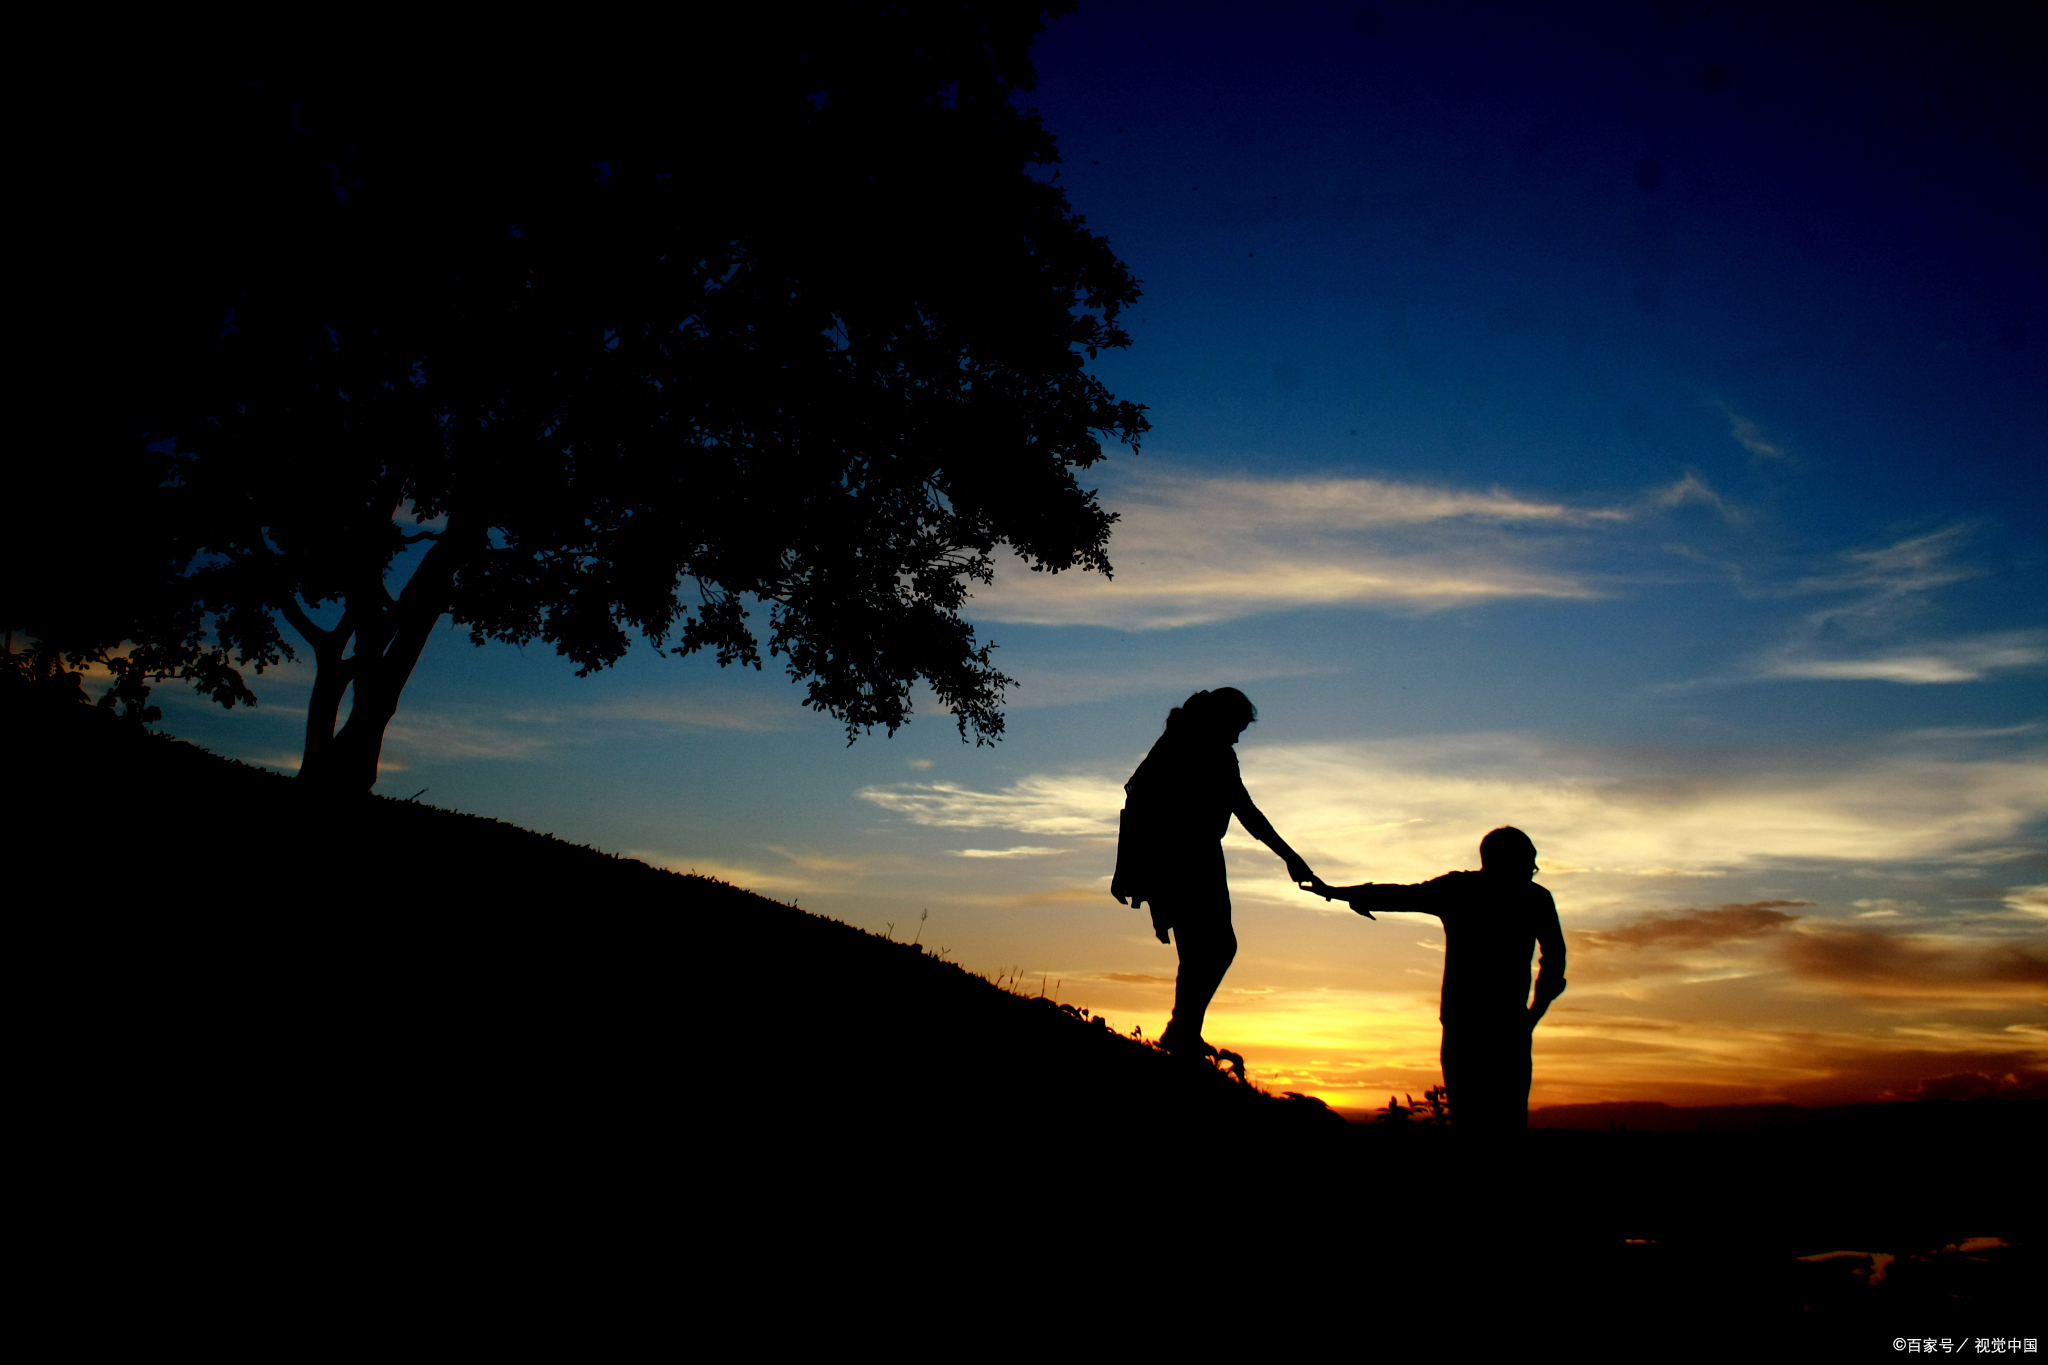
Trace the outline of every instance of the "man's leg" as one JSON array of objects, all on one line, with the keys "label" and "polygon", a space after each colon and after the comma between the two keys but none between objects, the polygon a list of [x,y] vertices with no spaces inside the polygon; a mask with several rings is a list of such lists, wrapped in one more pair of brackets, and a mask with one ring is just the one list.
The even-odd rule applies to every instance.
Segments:
[{"label": "man's leg", "polygon": [[1528,1102],[1532,1079],[1531,1038],[1526,1026],[1518,1026],[1501,1038],[1501,1122],[1503,1127],[1518,1131],[1526,1130],[1528,1125]]},{"label": "man's leg", "polygon": [[1206,1010],[1233,961],[1238,945],[1226,905],[1220,914],[1176,913],[1173,933],[1180,958],[1172,1019],[1160,1042],[1170,1050],[1193,1049],[1200,1045]]},{"label": "man's leg", "polygon": [[1526,1125],[1526,1103],[1529,1080],[1526,1029],[1520,1041],[1520,1061],[1516,1057],[1516,1041],[1500,1029],[1469,1024],[1445,1029],[1442,1057],[1450,1102],[1452,1147],[1458,1179],[1445,1189],[1444,1210],[1473,1238],[1517,1259],[1529,1251],[1527,1166],[1520,1136]]},{"label": "man's leg", "polygon": [[1442,1056],[1446,1087],[1449,1093],[1453,1126],[1468,1132],[1511,1132],[1526,1129],[1528,1095],[1531,1082],[1529,1039],[1526,1028],[1478,1027],[1468,1025],[1445,1027]]}]

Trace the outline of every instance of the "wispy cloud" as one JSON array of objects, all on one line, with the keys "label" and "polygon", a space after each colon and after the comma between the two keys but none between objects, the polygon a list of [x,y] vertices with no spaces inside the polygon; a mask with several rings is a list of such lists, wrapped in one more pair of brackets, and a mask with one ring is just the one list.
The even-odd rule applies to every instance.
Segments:
[{"label": "wispy cloud", "polygon": [[1791,590],[1795,593],[1850,593],[1848,601],[1817,611],[1811,619],[1819,623],[1854,619],[1874,619],[1886,623],[1934,589],[1981,576],[1983,570],[1958,562],[1957,555],[1974,529],[1966,524],[1957,524],[1932,532],[1912,537],[1876,549],[1845,552],[1828,570],[1800,579]]},{"label": "wispy cloud", "polygon": [[1930,727],[1910,732],[1900,737],[1910,741],[1948,740],[1965,741],[2008,739],[2026,735],[2042,735],[2048,728],[2041,721],[2035,720],[2006,726],[1964,726]]},{"label": "wispy cloud", "polygon": [[1803,641],[1785,646],[1758,664],[1757,675],[1766,678],[1830,680],[1870,680],[1919,685],[1978,681],[1998,671],[2035,667],[2048,661],[2048,630],[2031,629],[2005,632],[1968,638],[1924,642],[1869,653],[1858,657],[1830,657],[1820,654],[1814,644]]},{"label": "wispy cloud", "polygon": [[1119,489],[1112,501],[1122,517],[1111,546],[1117,576],[1000,574],[994,584],[976,592],[969,611],[980,619],[1042,624],[1093,624],[1136,630],[1204,624],[1272,611],[1343,605],[1422,611],[1507,599],[1592,599],[1605,592],[1591,576],[1566,564],[1582,538],[1685,503],[1707,503],[1727,513],[1726,504],[1695,475],[1620,506],[1585,506],[1500,490],[1468,490],[1368,479],[1151,478]]},{"label": "wispy cloud", "polygon": [[1122,779],[1066,775],[1033,775],[999,792],[983,792],[952,783],[919,783],[864,787],[857,792],[858,798],[903,816],[920,825],[944,828],[993,828],[1042,835],[1114,835],[1123,801]]},{"label": "wispy cloud", "polygon": [[1888,897],[1859,898],[1852,903],[1856,909],[1858,919],[1894,918],[1924,908],[1916,904],[1901,901]]},{"label": "wispy cloud", "polygon": [[1862,995],[1969,997],[2039,996],[2048,991],[2048,949],[2039,943],[2011,942],[1980,944],[1953,941],[1936,936],[1903,934],[1833,925],[1817,925],[1802,933],[1789,934],[1777,943],[1778,956],[1797,974],[1827,983],[1832,988]]},{"label": "wispy cloud", "polygon": [[804,871],[843,875],[859,873],[871,869],[872,860],[862,858],[810,853],[777,845],[762,845],[766,850],[776,854]]},{"label": "wispy cloud", "polygon": [[1887,752],[1803,756],[1804,761],[1781,766],[1761,755],[1747,764],[1688,767],[1668,754],[1580,751],[1513,737],[1461,736],[1442,739],[1252,751],[1244,759],[1246,778],[1263,807],[1298,848],[1309,842],[1323,857],[1372,868],[1375,880],[1408,880],[1472,862],[1471,849],[1485,829],[1508,822],[1535,836],[1547,870],[1574,877],[1575,899],[1627,900],[1629,879],[1750,873],[1783,866],[1938,862],[2009,844],[2048,814],[2048,765],[2039,749],[1973,759],[1902,746]]},{"label": "wispy cloud", "polygon": [[1056,847],[1030,846],[1016,846],[1004,849],[968,849],[950,850],[952,856],[974,859],[1006,859],[1038,857],[1062,854],[1068,850]]},{"label": "wispy cloud", "polygon": [[582,704],[520,709],[491,714],[402,709],[386,730],[387,750],[412,761],[528,760],[561,746],[589,743],[618,735],[620,729],[639,725],[673,729],[714,729],[765,731],[787,728],[793,723],[793,705],[737,693],[713,693],[709,695],[643,695]]},{"label": "wispy cloud", "polygon": [[763,851],[775,855],[775,861],[766,864],[672,854],[660,850],[626,849],[623,854],[666,870],[710,877],[758,892],[777,894],[843,893],[853,881],[879,873],[900,875],[902,868],[896,860],[816,854],[776,845],[763,845]]},{"label": "wispy cloud", "polygon": [[1559,500],[1521,497],[1496,488],[1482,492],[1359,478],[1272,480],[1242,478],[1159,480],[1147,486],[1155,495],[1182,505],[1199,506],[1214,525],[1253,531],[1279,525],[1298,530],[1340,531],[1452,521],[1580,523],[1623,519],[1626,514],[1612,509],[1581,509]]},{"label": "wispy cloud", "polygon": [[1696,473],[1689,472],[1670,484],[1650,491],[1636,504],[1636,510],[1668,510],[1689,505],[1702,505],[1712,508],[1726,521],[1734,522],[1742,520],[1738,511]]},{"label": "wispy cloud", "polygon": [[1781,445],[1769,438],[1758,424],[1737,412],[1725,402],[1717,404],[1727,418],[1731,437],[1758,461],[1786,459],[1788,453]]},{"label": "wispy cloud", "polygon": [[387,727],[386,742],[410,758],[447,760],[518,759],[531,758],[549,746],[549,737],[530,728],[513,728],[482,718],[416,710],[402,713]]},{"label": "wispy cloud", "polygon": [[2011,910],[2020,914],[2048,919],[2048,884],[2020,886],[2009,888],[2004,897],[2004,903]]},{"label": "wispy cloud", "polygon": [[1693,909],[1676,912],[1649,912],[1606,930],[1580,930],[1574,937],[1579,944],[1596,949],[1701,949],[1732,941],[1751,939],[1783,929],[1800,917],[1785,913],[1786,909],[1812,906],[1813,902],[1801,900],[1769,900],[1753,903],[1724,905],[1712,910]]},{"label": "wispy cloud", "polygon": [[1928,629],[1937,590],[1984,576],[1985,570],[1962,560],[1962,550],[1974,528],[1960,523],[1873,549],[1846,552],[1821,571],[1803,576],[1779,591],[1785,596],[1829,599],[1805,613],[1788,638],[1725,675],[1673,686],[1680,689],[1757,680],[1881,681],[1910,685],[1949,684],[1979,681],[1998,673],[2048,665],[2048,629],[2026,628],[1961,636],[1943,636]]},{"label": "wispy cloud", "polygon": [[[1780,766],[1763,756],[1740,768],[1723,760],[1689,769],[1669,754],[1579,750],[1514,735],[1462,735],[1308,746],[1244,748],[1241,766],[1254,797],[1280,830],[1331,880],[1413,881],[1474,863],[1477,838],[1491,827],[1510,822],[1530,831],[1540,848],[1547,881],[1569,883],[1571,909],[1583,915],[1640,904],[1646,880],[1755,874],[1772,868],[1946,866],[2030,856],[2017,842],[2048,813],[2048,757],[2037,746],[1987,757],[1962,756],[1903,741]],[[903,784],[863,788],[859,797],[921,825],[1107,838],[1115,834],[1126,772],[1038,774],[995,792],[954,784]],[[1292,897],[1277,862],[1234,827],[1228,843],[1248,873],[1271,872],[1244,889]],[[1725,908],[1754,916],[1787,911],[1794,902],[1783,898]]]},{"label": "wispy cloud", "polygon": [[507,719],[524,723],[558,726],[598,723],[636,722],[664,727],[764,731],[788,729],[801,717],[801,711],[790,701],[721,690],[694,693],[652,694],[615,698],[588,704],[534,708],[508,714]]},{"label": "wispy cloud", "polygon": [[714,859],[670,855],[657,850],[625,849],[623,855],[665,870],[713,878],[759,893],[788,895],[838,889],[838,882],[805,876],[802,872],[788,868],[766,867]]},{"label": "wispy cloud", "polygon": [[1186,651],[1149,650],[1129,656],[1099,649],[1087,654],[1039,655],[1037,661],[1015,666],[1018,685],[1008,696],[1012,710],[1092,702],[1134,694],[1183,696],[1212,678],[1244,686],[1277,678],[1332,675],[1340,669],[1332,663],[1291,658],[1272,648],[1204,642],[1212,647]]},{"label": "wispy cloud", "polygon": [[[1813,905],[1805,901],[1769,901],[1717,908],[1637,915],[1605,930],[1573,930],[1574,976],[1596,985],[1677,975],[1717,981],[1769,973],[1857,996],[1938,1000],[1963,1008],[2038,994],[2048,986],[2048,945],[2024,938],[1987,941],[1937,932],[1910,932],[1785,913]],[[1859,914],[1858,919],[1898,914],[1889,908]]]},{"label": "wispy cloud", "polygon": [[[241,756],[239,761],[256,766],[272,768],[283,772],[296,774],[303,767],[303,755],[294,753],[271,753],[267,754],[246,754]],[[377,768],[379,776],[406,772],[409,764],[387,753],[380,756]]]}]

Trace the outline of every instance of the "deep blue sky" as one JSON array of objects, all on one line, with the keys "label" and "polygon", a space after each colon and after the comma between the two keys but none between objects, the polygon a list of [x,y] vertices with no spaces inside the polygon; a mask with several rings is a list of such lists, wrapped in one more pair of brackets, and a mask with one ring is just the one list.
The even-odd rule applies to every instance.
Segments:
[{"label": "deep blue sky", "polygon": [[1430,4],[1355,13],[1349,6],[1103,6],[1055,25],[1040,44],[1038,105],[1060,138],[1069,195],[1148,284],[1132,330],[1140,343],[1100,372],[1153,405],[1156,444],[1224,463],[1336,462],[1365,473],[1452,467],[1462,476],[1596,494],[1688,465],[1735,471],[1721,423],[1687,411],[1687,399],[1775,417],[1773,436],[1811,468],[1856,475],[1819,490],[1778,477],[1755,485],[1808,515],[1818,500],[1850,541],[1859,522],[1894,519],[1903,500],[1930,517],[2041,503],[2043,147],[2039,98],[1984,84],[1990,73],[1919,50],[1914,32],[1872,31],[1869,20],[1789,30],[1729,7],[1627,5],[1541,17],[1525,9]]}]

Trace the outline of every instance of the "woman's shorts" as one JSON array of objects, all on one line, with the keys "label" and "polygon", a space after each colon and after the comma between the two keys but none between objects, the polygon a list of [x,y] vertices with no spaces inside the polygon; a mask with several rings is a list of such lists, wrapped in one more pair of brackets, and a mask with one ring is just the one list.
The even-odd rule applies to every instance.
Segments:
[{"label": "woman's shorts", "polygon": [[1177,848],[1162,864],[1153,900],[1155,927],[1163,930],[1169,927],[1230,927],[1231,907],[1222,849],[1219,842],[1198,846]]}]

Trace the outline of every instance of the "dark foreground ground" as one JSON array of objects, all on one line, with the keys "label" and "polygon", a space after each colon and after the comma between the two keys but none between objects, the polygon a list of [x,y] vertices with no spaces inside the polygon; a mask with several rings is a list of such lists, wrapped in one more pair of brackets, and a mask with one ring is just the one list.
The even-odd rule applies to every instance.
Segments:
[{"label": "dark foreground ground", "polygon": [[930,1337],[958,1344],[1073,1349],[1114,1336],[1433,1346],[1519,1342],[1573,1351],[1712,1355],[1771,1343],[1890,1355],[1893,1339],[2047,1336],[2039,1169],[2048,1127],[2039,1101],[1900,1105],[1747,1132],[1534,1131],[1512,1150],[1472,1150],[1444,1129],[1346,1123],[1313,1101],[1271,1096],[1208,1067],[1181,1064],[1070,1009],[1007,992],[927,953],[708,880],[674,875],[493,821],[382,798],[321,803],[286,778],[138,732],[103,714],[0,698],[17,807],[9,854],[25,1062],[26,1191],[51,1213],[34,1235],[52,1294],[105,1288],[114,1321],[246,1347],[376,1338],[398,1316],[441,1324],[407,1340],[469,1341],[510,1333],[585,1347],[652,1334],[680,1348],[705,1331],[759,1343]]}]

